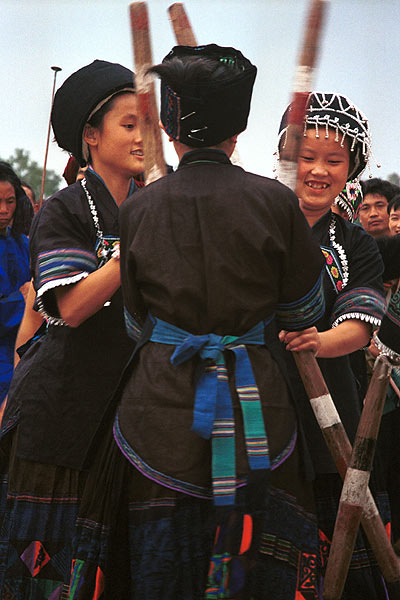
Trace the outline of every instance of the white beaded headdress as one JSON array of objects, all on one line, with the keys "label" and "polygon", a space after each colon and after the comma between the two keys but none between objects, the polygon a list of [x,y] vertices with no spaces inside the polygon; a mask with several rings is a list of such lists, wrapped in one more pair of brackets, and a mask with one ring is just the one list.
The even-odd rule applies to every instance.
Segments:
[{"label": "white beaded headdress", "polygon": [[[366,168],[371,154],[371,140],[367,117],[346,97],[335,93],[313,92],[308,97],[306,114],[304,124],[304,136],[310,127],[315,127],[316,137],[323,135],[328,138],[328,129],[335,130],[335,140],[343,147],[347,137],[350,141],[351,162],[352,168],[347,180],[358,178]],[[291,109],[290,105],[283,115],[279,131],[279,143],[283,137],[283,144],[285,144],[285,134],[287,130],[288,113]]]}]

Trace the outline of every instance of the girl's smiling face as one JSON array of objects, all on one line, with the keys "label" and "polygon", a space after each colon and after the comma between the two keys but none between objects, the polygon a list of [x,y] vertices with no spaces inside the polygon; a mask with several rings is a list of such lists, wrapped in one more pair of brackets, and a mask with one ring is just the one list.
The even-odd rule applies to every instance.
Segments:
[{"label": "girl's smiling face", "polygon": [[303,139],[299,154],[296,193],[299,198],[300,207],[311,226],[328,211],[337,195],[341,192],[346,183],[349,170],[349,149],[347,143],[342,147],[340,142],[335,141],[336,132],[328,128],[328,137],[326,137],[325,130],[320,131],[320,137],[316,137],[315,128],[311,128],[306,131],[306,135]]},{"label": "girl's smiling face", "polygon": [[93,167],[104,179],[106,175],[119,175],[128,179],[142,172],[144,168],[144,160],[142,139],[138,121],[138,115],[137,96],[133,93],[125,93],[113,99],[111,108],[104,116],[102,122],[99,126],[90,127],[85,130],[84,137],[90,147]]}]

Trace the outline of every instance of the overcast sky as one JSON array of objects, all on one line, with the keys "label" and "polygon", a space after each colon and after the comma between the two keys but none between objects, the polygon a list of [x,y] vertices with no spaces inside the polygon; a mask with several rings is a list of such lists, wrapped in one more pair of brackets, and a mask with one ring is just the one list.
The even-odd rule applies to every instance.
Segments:
[{"label": "overcast sky", "polygon": [[[7,158],[17,146],[29,150],[31,158],[43,165],[53,79],[52,64],[63,68],[57,78],[57,87],[74,71],[97,58],[117,62],[133,69],[133,56],[128,14],[128,3],[124,0],[9,0],[1,0],[0,17],[1,21],[0,52],[2,71],[0,156]],[[239,139],[239,149],[243,164],[247,170],[271,177],[277,130],[281,115],[289,100],[292,81],[308,4],[307,0],[186,0],[185,6],[199,43],[215,43],[239,48],[258,68],[248,129]],[[372,175],[383,177],[400,170],[400,152],[398,147],[400,128],[399,98],[400,26],[400,0],[331,0],[315,85],[316,90],[340,92],[350,97],[368,117],[372,131],[374,155],[383,168],[377,169],[372,162]],[[175,43],[167,12],[170,0],[148,0],[154,62],[159,62]],[[52,142],[47,166],[61,173],[68,157]],[[167,159],[173,163],[173,154],[167,149]]]}]

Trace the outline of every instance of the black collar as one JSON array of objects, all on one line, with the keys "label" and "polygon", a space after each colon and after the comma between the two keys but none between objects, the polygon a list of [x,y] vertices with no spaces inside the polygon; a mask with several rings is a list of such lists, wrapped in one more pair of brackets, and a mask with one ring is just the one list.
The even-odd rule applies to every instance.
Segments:
[{"label": "black collar", "polygon": [[178,168],[189,164],[198,163],[210,162],[214,163],[225,164],[231,164],[230,160],[226,153],[221,150],[209,148],[203,149],[195,149],[191,151],[186,152],[181,159]]}]

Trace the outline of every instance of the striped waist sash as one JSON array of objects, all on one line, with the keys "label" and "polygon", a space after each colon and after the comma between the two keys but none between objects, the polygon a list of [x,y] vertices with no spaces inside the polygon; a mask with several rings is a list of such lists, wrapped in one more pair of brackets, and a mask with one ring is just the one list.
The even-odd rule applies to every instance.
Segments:
[{"label": "striped waist sash", "polygon": [[243,417],[246,450],[251,470],[270,469],[270,464],[268,443],[264,425],[259,393],[245,345],[264,345],[264,327],[272,321],[273,317],[266,321],[261,321],[245,334],[241,336],[220,336],[215,334],[193,335],[186,331],[155,317],[150,317],[155,324],[149,341],[176,346],[170,360],[173,365],[177,366],[198,354],[205,363],[201,374],[196,386],[192,430],[205,439],[212,439],[212,479],[214,502],[216,506],[228,506],[234,504],[237,484],[235,457],[235,427],[232,401],[224,356],[224,352],[228,350],[235,354],[235,386],[239,399]]}]

